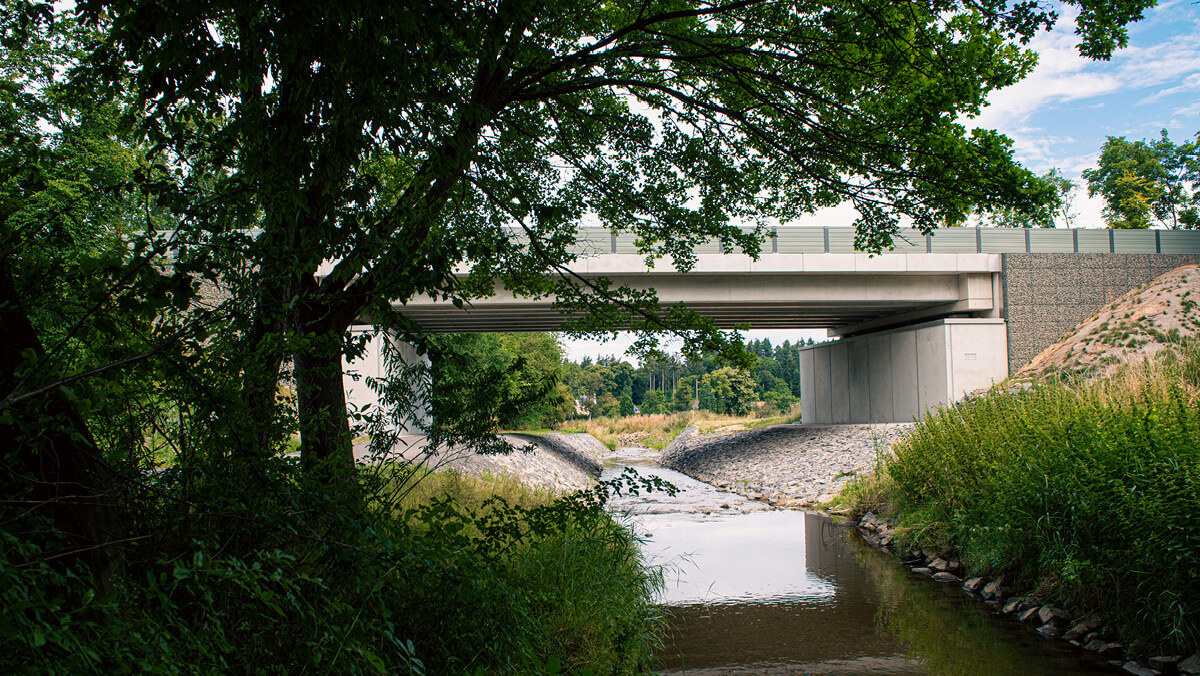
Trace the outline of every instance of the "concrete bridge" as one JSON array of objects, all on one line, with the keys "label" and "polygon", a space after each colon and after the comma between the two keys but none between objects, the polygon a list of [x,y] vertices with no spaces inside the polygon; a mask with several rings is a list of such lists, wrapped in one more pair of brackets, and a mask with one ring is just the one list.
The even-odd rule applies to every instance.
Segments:
[{"label": "concrete bridge", "polygon": [[[926,237],[915,230],[902,230],[893,251],[874,256],[853,251],[853,228],[780,227],[768,239],[757,261],[741,253],[722,252],[717,243],[697,248],[697,263],[688,274],[678,272],[668,259],[648,266],[629,235],[613,236],[604,229],[585,229],[575,247],[583,257],[572,269],[584,277],[605,277],[636,289],[654,288],[663,305],[682,302],[727,328],[748,322],[755,329],[823,328],[839,340],[808,348],[801,353],[802,417],[803,423],[906,422],[922,415],[924,411],[1005,378],[1073,326],[1115,298],[1176,266],[1200,262],[1200,231],[1053,230],[953,228]],[[564,320],[548,299],[518,298],[498,284],[495,295],[460,310],[449,303],[418,299],[393,308],[432,332],[556,331]],[[354,369],[382,376],[377,356],[370,356]],[[347,381],[349,400],[360,402],[370,398],[362,386]]]}]

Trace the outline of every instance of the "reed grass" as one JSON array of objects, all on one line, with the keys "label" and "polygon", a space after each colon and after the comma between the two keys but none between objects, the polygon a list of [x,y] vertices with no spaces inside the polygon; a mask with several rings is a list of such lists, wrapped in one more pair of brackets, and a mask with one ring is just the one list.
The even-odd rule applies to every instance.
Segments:
[{"label": "reed grass", "polygon": [[437,669],[473,673],[547,673],[546,664],[560,664],[565,673],[632,673],[648,668],[659,634],[659,610],[651,603],[662,583],[661,571],[645,562],[633,533],[596,505],[527,486],[510,475],[466,475],[452,470],[432,472],[404,465],[380,477],[394,486],[381,491],[395,519],[414,540],[413,550],[437,543],[433,553],[453,575],[409,577],[419,608],[439,608],[435,618],[422,613],[407,618],[406,632]]},{"label": "reed grass", "polygon": [[1118,620],[1127,641],[1146,650],[1197,652],[1200,640],[1200,343],[1180,344],[1155,359],[1123,368],[1111,377],[1094,381],[1062,380],[990,393],[930,414],[893,448],[894,454],[875,477],[855,483],[846,496],[858,512],[873,509],[895,513],[912,541],[957,550],[973,573],[1000,574],[1025,589],[1041,589],[1054,601],[1082,610],[1098,609]]}]

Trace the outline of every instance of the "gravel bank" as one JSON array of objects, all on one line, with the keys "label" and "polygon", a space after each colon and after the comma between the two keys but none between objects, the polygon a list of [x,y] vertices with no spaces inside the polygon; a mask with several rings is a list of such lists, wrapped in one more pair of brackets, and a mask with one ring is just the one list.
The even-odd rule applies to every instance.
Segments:
[{"label": "gravel bank", "polygon": [[588,434],[555,434],[543,436],[520,434],[506,434],[502,435],[516,450],[507,455],[480,455],[461,448],[453,448],[430,454],[424,443],[424,437],[408,437],[397,450],[397,454],[410,461],[422,462],[439,470],[452,469],[471,476],[509,474],[527,485],[557,492],[567,492],[591,487],[599,476],[602,468],[602,454],[608,451],[601,442]]},{"label": "gravel bank", "polygon": [[698,435],[695,426],[687,428],[664,451],[660,464],[721,488],[780,507],[812,506],[830,500],[854,474],[873,469],[876,459],[876,447],[887,448],[904,433],[911,423],[868,425],[779,425],[757,430],[727,434]]}]

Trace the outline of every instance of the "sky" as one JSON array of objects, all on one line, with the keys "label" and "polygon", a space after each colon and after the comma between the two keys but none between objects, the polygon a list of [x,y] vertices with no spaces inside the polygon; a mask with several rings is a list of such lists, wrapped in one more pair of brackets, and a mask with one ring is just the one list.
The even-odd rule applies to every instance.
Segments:
[{"label": "sky", "polygon": [[[1088,197],[1080,173],[1094,165],[1107,136],[1123,136],[1130,140],[1155,139],[1164,128],[1175,143],[1192,140],[1200,129],[1200,3],[1193,0],[1168,0],[1147,11],[1143,20],[1129,26],[1129,44],[1107,61],[1091,61],[1078,55],[1072,7],[1060,7],[1060,20],[1052,31],[1040,34],[1027,45],[1040,57],[1035,71],[1016,85],[993,93],[981,115],[962,122],[968,126],[997,129],[1012,139],[1016,160],[1040,175],[1054,167],[1081,186],[1074,195],[1075,227],[1103,227],[1101,199]],[[564,341],[568,358],[577,362],[587,355],[622,355],[631,341],[623,338],[610,342]],[[801,220],[802,225],[850,225],[856,215],[851,208],[831,208]],[[773,344],[810,337],[824,339],[825,331],[749,331],[749,338],[769,338]]]}]

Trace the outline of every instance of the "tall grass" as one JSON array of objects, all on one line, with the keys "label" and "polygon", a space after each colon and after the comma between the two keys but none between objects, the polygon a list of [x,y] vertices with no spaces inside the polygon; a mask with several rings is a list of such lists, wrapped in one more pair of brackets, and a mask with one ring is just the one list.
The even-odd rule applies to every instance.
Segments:
[{"label": "tall grass", "polygon": [[1082,610],[1099,609],[1119,620],[1128,641],[1150,649],[1195,651],[1200,644],[1200,347],[1193,342],[1155,360],[1126,368],[1113,377],[1090,383],[1055,382],[1015,391],[997,391],[927,416],[894,450],[883,477],[875,477],[870,491],[860,485],[860,499],[898,512],[900,521],[919,542],[954,548],[973,571],[998,574]]},{"label": "tall grass", "polygon": [[130,574],[113,592],[98,596],[84,570],[53,566],[52,549],[9,533],[0,520],[0,673],[255,673],[300,672],[351,674],[633,673],[645,671],[656,643],[657,608],[651,603],[661,577],[644,564],[634,537],[585,495],[555,496],[526,489],[512,482],[433,473],[407,491],[413,473],[393,468],[363,480],[372,494],[364,509],[348,509],[346,502],[299,490],[302,478],[294,461],[273,457],[261,464],[262,501],[244,510],[225,493],[238,475],[223,475],[209,485],[229,508],[206,515],[203,529],[189,527],[196,519],[174,501],[176,473],[162,473],[146,501],[162,500],[175,510],[144,510],[161,516],[145,561],[130,558]]},{"label": "tall grass", "polygon": [[611,449],[621,445],[623,437],[648,448],[660,449],[666,446],[680,433],[690,425],[697,425],[701,434],[716,432],[729,427],[729,431],[755,429],[772,425],[795,422],[800,416],[799,403],[786,411],[770,410],[752,413],[744,416],[719,414],[704,410],[692,410],[672,413],[635,415],[619,418],[598,417],[594,419],[565,421],[558,426],[558,432],[585,432],[594,436]]},{"label": "tall grass", "polygon": [[405,528],[399,529],[451,551],[450,570],[432,577],[417,576],[427,588],[408,616],[405,632],[437,673],[467,671],[521,673],[542,671],[549,657],[569,673],[629,673],[646,668],[655,644],[657,611],[650,602],[662,579],[658,571],[645,565],[633,535],[590,501],[565,498],[525,486],[509,476],[472,477],[453,472],[428,473],[389,505]]}]

